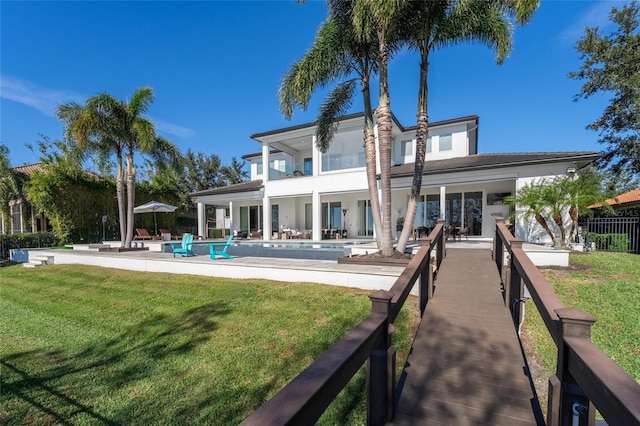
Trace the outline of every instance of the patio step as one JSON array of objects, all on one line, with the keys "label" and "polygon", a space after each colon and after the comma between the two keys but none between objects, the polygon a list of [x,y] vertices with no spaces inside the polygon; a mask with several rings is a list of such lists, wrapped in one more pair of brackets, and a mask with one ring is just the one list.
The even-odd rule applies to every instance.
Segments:
[{"label": "patio step", "polygon": [[32,268],[48,265],[53,264],[54,262],[54,256],[50,256],[40,255],[29,259],[29,262],[25,263],[23,263],[23,267]]}]

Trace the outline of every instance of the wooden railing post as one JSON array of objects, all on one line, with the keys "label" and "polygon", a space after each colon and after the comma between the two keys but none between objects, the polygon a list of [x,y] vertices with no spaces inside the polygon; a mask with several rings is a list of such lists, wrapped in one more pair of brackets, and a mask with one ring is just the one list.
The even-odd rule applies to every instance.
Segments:
[{"label": "wooden railing post", "polygon": [[508,290],[505,287],[505,292],[508,296],[509,308],[511,312],[514,323],[517,330],[522,317],[522,307],[524,292],[523,282],[517,269],[514,265],[514,260],[513,249],[522,249],[523,240],[512,240],[509,252],[509,260],[507,272]]},{"label": "wooden railing post", "polygon": [[436,255],[437,263],[437,267],[439,268],[446,254],[446,248],[445,244],[446,238],[446,234],[444,231],[444,219],[438,219],[437,222],[438,225],[442,225],[442,229],[440,241],[438,241]]},{"label": "wooden railing post", "polygon": [[503,252],[503,247],[502,240],[500,236],[499,229],[497,225],[504,222],[504,219],[501,217],[496,217],[495,221],[496,221],[495,235],[493,243],[493,256],[498,269],[502,274]]},{"label": "wooden railing post", "polygon": [[[395,408],[395,397],[394,393],[395,385],[395,368],[396,356],[395,349],[391,344],[391,335],[394,326],[387,321],[386,328],[387,332],[379,345],[371,354],[368,362],[367,397],[367,425],[383,425],[388,421],[392,419]],[[372,313],[384,314],[389,318],[391,308],[392,292],[380,290],[369,295],[372,302]]]},{"label": "wooden railing post", "polygon": [[[422,269],[419,281],[420,281],[419,290],[419,300],[421,316],[423,315],[426,307],[427,302],[433,297],[433,265],[431,257],[431,251],[429,251],[427,261],[423,269]],[[426,240],[424,244],[431,246],[431,240]]]},{"label": "wooden railing post", "polygon": [[[569,370],[569,351],[567,346],[564,342],[565,337],[591,338],[591,328],[596,319],[586,312],[574,307],[555,309],[559,319],[559,329],[560,337],[559,342],[556,375],[549,379],[549,396],[547,422],[549,426],[573,425],[590,426],[595,423],[595,410],[584,392],[576,382]],[[575,416],[576,411],[581,415]]]}]

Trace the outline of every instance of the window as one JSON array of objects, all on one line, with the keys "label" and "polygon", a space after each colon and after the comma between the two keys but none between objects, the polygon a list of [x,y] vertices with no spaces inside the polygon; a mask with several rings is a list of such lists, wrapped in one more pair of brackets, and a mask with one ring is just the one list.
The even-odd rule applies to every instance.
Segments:
[{"label": "window", "polygon": [[286,160],[284,159],[275,159],[271,162],[272,166],[271,168],[280,172],[285,172],[286,170]]},{"label": "window", "polygon": [[405,141],[401,141],[401,156],[403,157],[413,155],[413,149],[412,151],[413,145],[413,141],[411,140],[403,140]]},{"label": "window", "polygon": [[[312,158],[304,158],[303,168],[303,172],[305,176],[309,176],[313,175],[313,167]],[[311,228],[306,228],[309,229]]]},{"label": "window", "polygon": [[365,166],[364,149],[361,137],[360,139],[350,140],[346,139],[334,141],[329,147],[327,152],[322,154],[322,172],[363,167]]},{"label": "window", "polygon": [[305,206],[305,229],[313,229],[313,217],[312,204],[310,203],[306,203]]},{"label": "window", "polygon": [[322,203],[322,227],[325,229],[342,229],[342,217],[341,202],[332,202],[330,203]]},{"label": "window", "polygon": [[439,151],[451,151],[452,149],[452,135],[450,134],[446,134],[444,135],[440,135],[439,138]]},{"label": "window", "polygon": [[431,153],[432,151],[432,138],[430,137],[427,138],[426,147],[426,151],[427,153]]},{"label": "window", "polygon": [[256,174],[258,175],[262,175],[263,173],[263,165],[262,161],[260,161],[256,163]]}]

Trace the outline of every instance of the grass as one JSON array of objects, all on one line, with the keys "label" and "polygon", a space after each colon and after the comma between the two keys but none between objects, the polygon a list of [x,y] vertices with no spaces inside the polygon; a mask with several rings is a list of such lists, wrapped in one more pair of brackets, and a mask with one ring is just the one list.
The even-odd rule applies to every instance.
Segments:
[{"label": "grass", "polygon": [[[165,424],[237,424],[281,388],[368,314],[371,306],[367,291],[304,283],[288,283],[254,280],[233,280],[182,275],[141,273],[76,265],[54,265],[30,270],[17,265],[0,269],[0,361],[1,367],[0,424],[117,424],[140,425]],[[320,424],[364,424],[366,402],[364,398],[365,376],[362,370],[333,403],[321,419]],[[397,320],[395,337],[400,366],[410,346],[416,303],[413,299]]]},{"label": "grass", "polygon": [[[596,345],[628,374],[640,384],[640,256],[626,253],[593,252],[586,254],[570,254],[570,268],[542,269],[543,273],[561,300],[567,307],[574,306],[586,311],[598,319],[592,327],[592,339]],[[557,354],[555,345],[533,303],[529,302],[527,306],[527,314],[523,330],[532,339],[536,352],[548,370],[555,371]]]}]

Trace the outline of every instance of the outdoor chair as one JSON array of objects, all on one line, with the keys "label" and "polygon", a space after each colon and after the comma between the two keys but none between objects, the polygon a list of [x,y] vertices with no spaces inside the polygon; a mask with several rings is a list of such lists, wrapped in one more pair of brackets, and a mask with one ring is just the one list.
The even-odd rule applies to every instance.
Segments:
[{"label": "outdoor chair", "polygon": [[135,240],[154,240],[157,238],[149,234],[147,230],[143,228],[136,228],[135,230],[137,235],[132,238]]},{"label": "outdoor chair", "polygon": [[189,234],[184,234],[181,243],[171,243],[173,254],[174,259],[177,253],[184,257],[195,256],[195,255],[192,249],[194,236],[188,233]]},{"label": "outdoor chair", "polygon": [[210,256],[211,260],[216,260],[216,256],[220,256],[229,259],[234,259],[227,251],[228,247],[230,246],[233,239],[233,234],[231,234],[226,242],[227,243],[213,243],[209,244],[210,250]]},{"label": "outdoor chair", "polygon": [[462,236],[463,236],[463,234],[468,242],[468,236],[470,232],[470,227],[466,226],[468,227],[463,228],[459,231],[458,232],[459,239],[461,240]]}]

